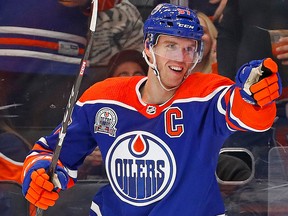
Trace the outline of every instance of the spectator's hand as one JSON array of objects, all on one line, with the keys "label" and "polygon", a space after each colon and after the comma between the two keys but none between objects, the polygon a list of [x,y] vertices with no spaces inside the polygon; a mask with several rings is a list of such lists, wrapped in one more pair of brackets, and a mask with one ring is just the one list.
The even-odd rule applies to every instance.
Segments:
[{"label": "spectator's hand", "polygon": [[256,104],[262,107],[270,103],[279,97],[282,91],[281,81],[278,72],[278,65],[270,58],[262,60],[258,60],[252,61],[247,64],[243,65],[239,70],[236,76],[236,86],[241,87],[241,94],[244,100],[252,104]]},{"label": "spectator's hand", "polygon": [[213,17],[213,22],[217,21],[220,22],[221,22],[223,16],[223,12],[226,6],[228,0],[209,0],[210,5],[211,4],[215,4],[219,3],[219,5],[217,9],[215,11]]},{"label": "spectator's hand", "polygon": [[66,189],[68,184],[68,179],[69,179],[68,175],[64,169],[58,166],[57,165],[56,171],[53,178],[53,183],[49,180],[49,176],[45,171],[49,169],[50,161],[46,160],[38,160],[27,172],[24,177],[22,188],[22,192],[26,199],[31,203],[40,208],[45,210],[49,207],[54,205],[56,201],[59,197],[58,193],[58,189]]},{"label": "spectator's hand", "polygon": [[93,166],[97,166],[101,165],[103,161],[102,158],[101,152],[99,148],[100,147],[96,147],[92,153],[85,158],[84,164],[88,164]]},{"label": "spectator's hand", "polygon": [[284,65],[288,65],[288,37],[282,37],[284,38],[280,38],[279,43],[283,43],[285,45],[282,45],[276,48],[276,52],[278,53],[282,53],[280,54],[276,55],[277,59],[281,60],[281,63]]}]

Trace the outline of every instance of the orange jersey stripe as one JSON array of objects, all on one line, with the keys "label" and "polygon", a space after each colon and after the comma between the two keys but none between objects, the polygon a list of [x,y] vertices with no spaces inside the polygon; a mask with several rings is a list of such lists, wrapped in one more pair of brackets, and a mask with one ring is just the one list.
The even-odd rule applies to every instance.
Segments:
[{"label": "orange jersey stripe", "polygon": [[13,161],[2,154],[0,154],[0,171],[1,169],[0,176],[0,180],[10,180],[15,181],[20,184],[22,184],[21,181],[21,173],[23,168],[23,164],[18,162]]},{"label": "orange jersey stripe", "polygon": [[[55,42],[50,42],[39,40],[28,39],[18,38],[0,38],[0,44],[11,45],[28,46],[35,47],[48,48],[46,49],[58,50],[59,48],[59,44]],[[79,48],[79,54],[84,54],[84,50],[83,48]]]}]

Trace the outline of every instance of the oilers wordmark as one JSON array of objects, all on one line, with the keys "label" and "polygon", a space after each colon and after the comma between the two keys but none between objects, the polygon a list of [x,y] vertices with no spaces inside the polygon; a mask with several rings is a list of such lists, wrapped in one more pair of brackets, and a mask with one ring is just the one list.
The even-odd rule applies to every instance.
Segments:
[{"label": "oilers wordmark", "polygon": [[[146,198],[150,197],[158,191],[162,186],[165,179],[165,173],[163,168],[165,167],[165,160],[159,160],[155,161],[153,160],[131,159],[115,159],[115,168],[116,166],[115,174],[117,181],[123,192],[130,197],[139,198]],[[129,188],[136,188],[136,190],[132,190]],[[141,186],[145,185],[145,189]]]}]

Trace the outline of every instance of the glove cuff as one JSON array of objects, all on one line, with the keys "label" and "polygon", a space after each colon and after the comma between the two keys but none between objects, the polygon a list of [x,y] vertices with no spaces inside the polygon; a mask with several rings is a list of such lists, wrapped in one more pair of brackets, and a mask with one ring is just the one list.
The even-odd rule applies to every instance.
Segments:
[{"label": "glove cuff", "polygon": [[69,181],[69,177],[66,171],[61,167],[57,166],[56,171],[56,173],[54,173],[53,180],[54,181],[52,181],[55,187],[55,189],[59,189],[63,190],[67,189],[67,185]]},{"label": "glove cuff", "polygon": [[248,103],[254,105],[256,105],[257,104],[256,100],[252,97],[253,96],[248,94],[242,89],[240,89],[240,94],[243,100]]}]

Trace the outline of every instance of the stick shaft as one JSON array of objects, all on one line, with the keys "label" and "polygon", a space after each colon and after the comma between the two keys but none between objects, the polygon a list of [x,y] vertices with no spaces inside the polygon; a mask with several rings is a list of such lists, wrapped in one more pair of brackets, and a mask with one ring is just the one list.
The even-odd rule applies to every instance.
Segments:
[{"label": "stick shaft", "polygon": [[[98,0],[93,0],[93,6],[91,19],[90,24],[90,28],[87,47],[86,45],[84,56],[81,61],[80,66],[79,72],[71,91],[66,109],[64,115],[61,127],[59,134],[58,142],[54,151],[51,163],[48,172],[49,177],[50,175],[50,181],[52,182],[55,171],[60,154],[63,142],[65,138],[69,121],[71,118],[74,106],[76,102],[81,84],[84,73],[87,66],[93,43],[93,39],[96,28],[97,15],[98,7]],[[43,210],[39,208],[37,208],[36,213],[37,216],[42,216],[43,214]]]}]

